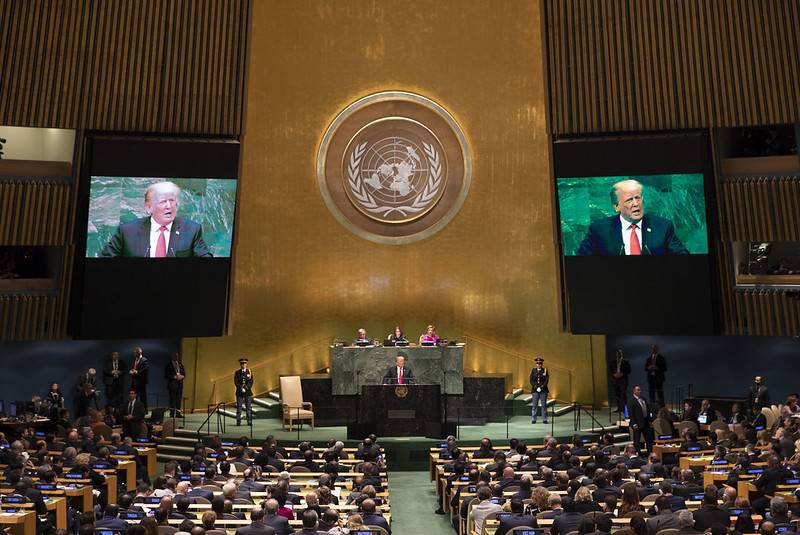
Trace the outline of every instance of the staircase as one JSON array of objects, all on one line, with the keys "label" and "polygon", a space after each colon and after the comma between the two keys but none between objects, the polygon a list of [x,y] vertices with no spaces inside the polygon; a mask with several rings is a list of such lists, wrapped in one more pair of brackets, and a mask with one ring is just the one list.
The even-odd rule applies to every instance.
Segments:
[{"label": "staircase", "polygon": [[[530,415],[532,406],[532,395],[529,393],[525,393],[520,389],[516,389],[506,396],[506,401],[510,406],[510,415],[515,416]],[[553,399],[547,399],[548,416],[554,414],[559,417],[572,412],[573,408],[572,404],[560,402]]]},{"label": "staircase", "polygon": [[[252,403],[252,411],[254,419],[276,419],[281,417],[281,407],[280,398],[277,392],[270,392],[258,397],[254,397]],[[226,410],[220,410],[220,413],[229,419],[235,421],[236,415],[236,406],[234,402],[227,405]]]},{"label": "staircase", "polygon": [[[193,430],[176,429],[174,436],[166,438],[163,443],[157,446],[157,461],[162,462],[173,460],[190,460],[198,439],[198,432]],[[269,392],[262,396],[253,399],[252,408],[254,419],[277,419],[281,417],[281,405],[279,395],[275,392]],[[235,403],[218,412],[227,419],[227,424],[235,424],[236,412]],[[212,416],[212,420],[210,428],[211,432],[216,432],[215,421],[216,416]],[[204,427],[202,437],[209,436]]]},{"label": "staircase", "polygon": [[196,431],[181,429],[176,429],[174,436],[166,438],[163,443],[157,445],[157,462],[167,462],[172,460],[183,461],[190,461],[194,450],[194,446],[198,440],[198,435]]}]

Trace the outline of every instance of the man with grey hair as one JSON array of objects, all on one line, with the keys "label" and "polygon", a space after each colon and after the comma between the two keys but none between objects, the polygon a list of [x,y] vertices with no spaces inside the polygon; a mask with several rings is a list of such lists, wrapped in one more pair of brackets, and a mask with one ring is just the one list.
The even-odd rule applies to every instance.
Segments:
[{"label": "man with grey hair", "polygon": [[775,496],[770,500],[769,519],[777,525],[790,523],[788,503],[782,496]]},{"label": "man with grey hair", "polygon": [[696,535],[702,533],[694,528],[694,518],[692,512],[684,509],[677,512],[678,532],[681,535]]},{"label": "man with grey hair", "polygon": [[537,516],[544,519],[553,519],[563,513],[561,496],[555,492],[551,492],[548,498],[548,510],[540,512]]},{"label": "man with grey hair", "polygon": [[592,222],[576,253],[579,256],[597,255],[601,256],[642,255],[681,255],[690,253],[675,233],[674,224],[668,219],[650,214],[646,215],[642,183],[635,180],[625,180],[614,183],[609,193],[615,214]]},{"label": "man with grey hair", "polygon": [[121,224],[98,256],[105,257],[146,257],[153,258],[176,257],[212,257],[202,237],[202,228],[200,224],[177,215],[181,191],[177,185],[167,180],[149,185],[144,194],[144,209],[146,216]]}]

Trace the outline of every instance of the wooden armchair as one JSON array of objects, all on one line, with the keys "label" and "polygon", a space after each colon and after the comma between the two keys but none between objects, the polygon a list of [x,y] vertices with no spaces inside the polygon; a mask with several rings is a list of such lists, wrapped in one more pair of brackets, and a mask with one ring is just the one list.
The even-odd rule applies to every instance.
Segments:
[{"label": "wooden armchair", "polygon": [[312,403],[303,401],[302,390],[300,376],[282,376],[280,379],[280,391],[282,403],[283,415],[283,427],[285,428],[288,422],[290,432],[295,422],[300,424],[304,421],[310,421],[312,430],[314,427],[314,416]]}]

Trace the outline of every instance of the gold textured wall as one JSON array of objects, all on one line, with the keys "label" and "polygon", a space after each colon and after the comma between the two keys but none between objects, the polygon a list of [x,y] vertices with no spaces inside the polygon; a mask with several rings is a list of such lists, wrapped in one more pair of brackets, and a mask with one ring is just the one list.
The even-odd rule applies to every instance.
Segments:
[{"label": "gold textured wall", "polygon": [[[240,197],[237,226],[230,337],[184,340],[184,359],[193,374],[189,394],[195,407],[232,398],[231,375],[239,355],[249,356],[256,375],[256,391],[277,387],[279,373],[307,373],[327,366],[327,346],[334,337],[349,338],[362,325],[374,336],[384,336],[398,322],[415,338],[427,323],[435,323],[442,336],[469,340],[465,368],[512,374],[514,385],[526,385],[533,355],[542,353],[559,373],[554,386],[558,398],[605,401],[604,339],[561,335],[555,251],[540,6],[536,1],[495,2],[454,0],[313,2],[258,1],[253,4]],[[449,110],[465,131],[474,155],[473,184],[462,210],[446,228],[431,238],[405,246],[380,245],[360,239],[339,225],[324,205],[315,176],[315,156],[324,130],[337,113],[359,97],[383,90],[404,90],[426,95]]]}]

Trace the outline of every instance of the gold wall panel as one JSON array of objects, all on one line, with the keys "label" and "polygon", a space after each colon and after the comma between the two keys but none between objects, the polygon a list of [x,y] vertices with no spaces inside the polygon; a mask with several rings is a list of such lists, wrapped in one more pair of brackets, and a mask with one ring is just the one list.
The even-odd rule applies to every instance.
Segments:
[{"label": "gold wall panel", "polygon": [[[415,339],[430,322],[447,338],[485,340],[467,346],[466,367],[481,371],[511,373],[515,385],[526,386],[533,355],[543,354],[549,364],[572,372],[571,398],[584,402],[606,401],[604,340],[559,333],[558,285],[542,41],[540,2],[416,1],[363,0],[343,2],[257,1],[253,4],[240,201],[238,211],[230,337],[186,340],[183,357],[191,373],[190,404],[198,408],[234,397],[229,377],[241,355],[249,356],[259,392],[277,387],[279,374],[323,370],[328,362],[328,345],[334,337],[349,339],[363,325],[372,336],[384,337],[396,323]],[[381,245],[358,238],[341,226],[327,210],[317,185],[315,163],[318,146],[328,124],[348,104],[368,94],[388,90],[409,91],[430,97],[450,111],[465,131],[474,155],[473,182],[465,204],[450,224],[431,238],[401,246]],[[558,383],[559,396],[568,389]]]},{"label": "gold wall panel", "polygon": [[597,132],[650,130],[787,123],[800,121],[800,6],[796,0],[772,0],[760,2],[749,0],[545,0],[552,122],[551,131],[556,135]]}]

